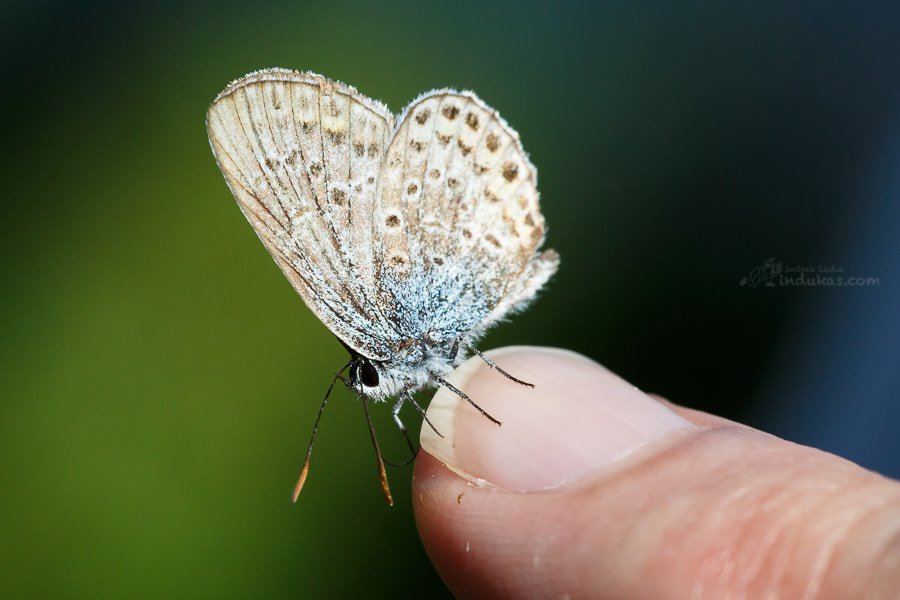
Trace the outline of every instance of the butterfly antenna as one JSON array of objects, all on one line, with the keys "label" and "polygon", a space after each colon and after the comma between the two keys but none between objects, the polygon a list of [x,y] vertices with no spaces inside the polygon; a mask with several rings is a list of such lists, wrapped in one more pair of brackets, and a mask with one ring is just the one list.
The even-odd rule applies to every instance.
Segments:
[{"label": "butterfly antenna", "polygon": [[501,368],[489,358],[487,357],[480,351],[467,342],[463,341],[464,345],[478,356],[492,368],[505,377],[517,383],[530,388],[535,388],[534,384],[521,380],[510,374]]},{"label": "butterfly antenna", "polygon": [[344,380],[340,373],[352,364],[348,363],[340,371],[336,373],[326,393],[317,415],[306,455],[301,473],[292,495],[292,502],[296,503],[306,480],[309,468],[310,458],[319,423],[331,392],[336,383],[339,379]]},{"label": "butterfly antenna", "polygon": [[372,442],[375,449],[379,473],[380,480],[384,495],[389,505],[393,505],[392,497],[390,492],[383,460],[380,451],[379,447],[368,409],[368,397],[363,396],[363,404],[369,430]]}]

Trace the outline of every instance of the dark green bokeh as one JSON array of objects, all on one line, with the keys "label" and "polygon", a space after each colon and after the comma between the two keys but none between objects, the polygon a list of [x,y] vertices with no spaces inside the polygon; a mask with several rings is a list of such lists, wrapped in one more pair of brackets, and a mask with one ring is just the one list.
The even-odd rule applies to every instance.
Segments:
[{"label": "dark green bokeh", "polygon": [[[203,119],[208,104],[228,82],[252,70],[275,66],[311,70],[352,84],[398,111],[421,91],[444,86],[473,89],[517,128],[538,170],[550,245],[562,254],[561,272],[533,308],[490,334],[482,348],[518,343],[563,346],[587,353],[641,386],[692,406],[738,417],[746,410],[791,310],[804,301],[803,292],[749,293],[736,282],[772,254],[796,263],[841,262],[822,253],[846,208],[845,194],[898,96],[896,15],[865,9],[809,13],[791,4],[614,3],[330,2],[307,3],[16,3],[0,9],[3,129],[2,340],[0,598],[318,597],[440,597],[447,594],[417,540],[410,504],[410,467],[390,470],[396,506],[383,505],[361,407],[348,391],[337,391],[322,424],[309,480],[298,505],[288,502],[318,403],[346,353],[294,294],[235,206],[209,150]],[[405,448],[384,407],[376,407],[376,424],[388,456],[402,461]]]}]

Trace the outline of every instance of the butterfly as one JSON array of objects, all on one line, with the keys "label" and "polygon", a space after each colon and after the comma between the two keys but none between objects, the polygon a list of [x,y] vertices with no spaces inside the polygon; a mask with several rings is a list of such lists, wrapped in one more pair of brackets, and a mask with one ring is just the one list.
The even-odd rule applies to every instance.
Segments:
[{"label": "butterfly", "polygon": [[[522,148],[518,134],[493,110],[472,93],[443,89],[421,94],[396,119],[385,105],[361,94],[354,88],[313,73],[270,69],[252,72],[228,85],[211,104],[206,119],[211,149],[237,204],[281,270],[308,307],[350,352],[350,360],[335,377],[319,410],[304,465],[293,496],[295,502],[307,477],[313,440],[330,391],[339,377],[361,397],[368,420],[368,402],[397,397],[392,416],[410,441],[398,413],[406,401],[428,420],[412,394],[425,387],[445,386],[499,425],[468,396],[447,382],[447,376],[473,351],[508,378],[529,385],[505,373],[473,346],[490,326],[525,307],[559,267],[555,250],[541,250],[546,229],[539,205],[536,170]],[[369,419],[384,496],[392,503],[381,453]]]}]

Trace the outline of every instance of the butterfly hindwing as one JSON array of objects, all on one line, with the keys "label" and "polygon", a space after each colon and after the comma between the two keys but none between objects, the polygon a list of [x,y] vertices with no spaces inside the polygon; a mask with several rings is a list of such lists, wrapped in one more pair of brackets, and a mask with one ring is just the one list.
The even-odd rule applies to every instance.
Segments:
[{"label": "butterfly hindwing", "polygon": [[[382,229],[375,242],[375,269],[391,297],[402,297],[394,303],[399,313],[431,312],[435,326],[455,327],[465,333],[489,316],[508,294],[523,286],[518,279],[530,276],[533,267],[526,267],[542,242],[545,230],[536,187],[536,172],[522,149],[518,135],[496,112],[471,93],[440,90],[422,95],[405,109],[386,153],[380,199],[375,205],[385,212],[376,216],[376,225]],[[418,291],[405,301],[401,290]]]}]

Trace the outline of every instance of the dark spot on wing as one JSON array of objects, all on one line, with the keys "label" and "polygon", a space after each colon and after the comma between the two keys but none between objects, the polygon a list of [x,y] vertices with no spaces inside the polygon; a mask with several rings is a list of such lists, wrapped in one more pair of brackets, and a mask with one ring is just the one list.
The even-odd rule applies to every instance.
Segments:
[{"label": "dark spot on wing", "polygon": [[410,183],[407,189],[407,193],[409,194],[413,194],[417,192],[418,188],[417,184],[413,183]]},{"label": "dark spot on wing", "polygon": [[341,145],[344,141],[346,137],[346,133],[343,131],[325,129],[325,135],[333,144],[337,145]]},{"label": "dark spot on wing", "polygon": [[473,150],[472,146],[469,146],[465,145],[461,138],[457,140],[458,142],[458,146],[463,156],[465,156]]},{"label": "dark spot on wing", "polygon": [[499,147],[499,139],[497,135],[493,133],[489,133],[486,139],[486,146],[491,153],[496,152]]},{"label": "dark spot on wing", "polygon": [[333,201],[337,204],[341,205],[345,202],[346,198],[346,194],[343,190],[337,189],[332,192]]},{"label": "dark spot on wing", "polygon": [[477,131],[479,126],[479,119],[474,113],[470,112],[466,116],[466,123],[472,130]]},{"label": "dark spot on wing", "polygon": [[415,121],[420,125],[423,125],[427,121],[431,114],[428,109],[424,109],[419,111],[415,117]]},{"label": "dark spot on wing", "polygon": [[501,244],[499,240],[492,234],[489,233],[485,235],[484,239],[491,244],[498,248],[501,248]]},{"label": "dark spot on wing", "polygon": [[385,222],[386,226],[391,227],[398,227],[400,224],[400,219],[395,215],[391,215],[386,218]]},{"label": "dark spot on wing", "polygon": [[442,112],[443,116],[450,120],[454,120],[458,115],[460,111],[458,107],[449,103],[442,108]]},{"label": "dark spot on wing", "polygon": [[365,144],[361,142],[355,142],[353,145],[353,150],[357,157],[362,157],[365,153]]},{"label": "dark spot on wing", "polygon": [[502,167],[502,174],[504,178],[507,182],[511,182],[515,180],[518,174],[518,165],[512,162],[505,162]]},{"label": "dark spot on wing", "polygon": [[511,236],[515,238],[520,238],[519,234],[517,230],[515,221],[512,216],[505,212],[504,211],[502,219],[507,231]]}]

